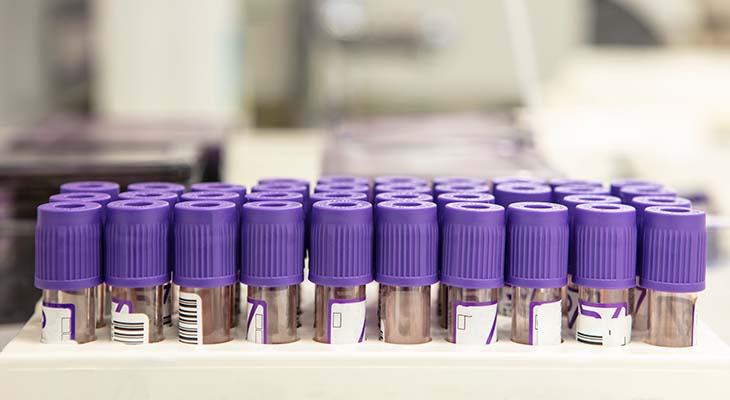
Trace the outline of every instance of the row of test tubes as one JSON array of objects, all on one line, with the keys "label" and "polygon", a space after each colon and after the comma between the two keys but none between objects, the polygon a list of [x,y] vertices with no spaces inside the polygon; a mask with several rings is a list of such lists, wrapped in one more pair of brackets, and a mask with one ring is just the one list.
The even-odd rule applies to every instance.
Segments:
[{"label": "row of test tubes", "polygon": [[[263,179],[247,193],[245,186],[222,183],[195,183],[187,194],[183,185],[155,182],[131,184],[123,194],[113,182],[74,182],[61,185],[61,192],[39,207],[36,237],[36,286],[43,290],[41,342],[48,343],[84,343],[96,340],[96,329],[109,324],[112,341],[128,344],[154,343],[164,339],[164,327],[176,321],[179,341],[190,344],[215,344],[233,340],[232,330],[241,322],[247,340],[258,344],[280,344],[298,341],[301,289],[308,258],[308,279],[315,284],[314,341],[333,344],[352,344],[364,341],[366,309],[365,286],[374,280],[379,284],[378,312],[379,340],[396,344],[417,344],[431,341],[431,286],[438,283],[437,316],[449,342],[466,345],[490,345],[498,341],[497,314],[511,316],[511,341],[528,345],[558,345],[565,329],[581,343],[618,347],[631,342],[632,332],[645,334],[648,344],[681,348],[694,345],[696,294],[705,288],[705,215],[662,185],[640,181],[613,182],[608,190],[599,181],[496,178],[487,186],[484,180],[458,177],[436,178],[431,185],[419,177],[386,175],[373,181],[351,176],[320,177],[312,194],[307,181],[284,178]],[[239,308],[241,284],[247,287],[244,316]]]}]

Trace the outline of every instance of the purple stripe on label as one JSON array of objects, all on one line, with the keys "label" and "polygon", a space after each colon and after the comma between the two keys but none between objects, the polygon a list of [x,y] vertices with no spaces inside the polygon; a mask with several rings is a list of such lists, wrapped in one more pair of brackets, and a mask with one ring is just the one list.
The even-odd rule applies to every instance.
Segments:
[{"label": "purple stripe on label", "polygon": [[[559,300],[555,301],[545,301],[541,302],[531,301],[529,305],[529,336],[528,341],[530,345],[534,345],[533,338],[533,334],[535,321],[534,314],[534,308],[546,304],[550,304],[561,301]],[[534,293],[533,296],[534,298]]]},{"label": "purple stripe on label", "polygon": [[643,304],[647,294],[647,289],[637,287],[634,289],[640,291],[640,294],[638,299],[637,302],[635,313],[638,314],[638,312]]},{"label": "purple stripe on label", "polygon": [[[470,302],[458,301],[453,304],[452,318],[457,318],[457,306],[470,307],[486,306],[495,305],[499,302],[496,301],[486,302]],[[486,344],[491,344],[493,336],[495,331],[498,312],[495,312],[495,317],[490,329],[490,333],[486,341]],[[457,331],[457,321],[453,320],[452,324],[454,343],[456,343]]]},{"label": "purple stripe on label", "polygon": [[628,307],[627,303],[598,303],[590,302],[579,300],[579,311],[581,315],[587,316],[599,319],[601,319],[601,315],[595,311],[589,310],[584,309],[584,306],[598,308],[615,309],[611,319],[617,319],[622,316],[621,311],[624,311],[623,315],[628,315]]},{"label": "purple stripe on label", "polygon": [[133,313],[133,305],[132,301],[128,301],[114,298],[112,298],[112,303],[116,303],[116,305],[115,312],[120,313],[123,311],[124,306],[127,306],[130,314]]},{"label": "purple stripe on label", "polygon": [[[350,299],[329,299],[328,303],[327,316],[328,327],[327,330],[327,343],[331,344],[332,324],[330,320],[332,313],[332,304],[349,304],[363,302],[367,299],[363,296],[362,298]],[[365,322],[363,325],[362,332],[358,341],[359,344],[363,341],[365,328]]]},{"label": "purple stripe on label", "polygon": [[[568,315],[568,319],[567,323],[569,329],[572,329],[575,324],[577,320],[578,312],[579,311],[577,306],[574,307],[573,300],[573,296],[572,298],[569,293],[567,297],[568,303],[568,310],[573,310],[572,315]],[[574,287],[568,286],[566,290],[570,293],[575,293],[575,297],[579,296],[578,295],[578,290],[577,286]]]},{"label": "purple stripe on label", "polygon": [[[262,322],[262,344],[268,344],[267,325],[267,304],[265,301],[248,298],[247,301],[251,306],[251,311],[249,314],[247,322],[247,336],[250,331],[252,322],[257,310],[258,305],[262,307],[262,313],[263,317]],[[255,333],[254,338],[255,340]]]},{"label": "purple stripe on label", "polygon": [[[58,304],[43,302],[43,307],[54,308],[65,308],[71,311],[70,335],[70,339],[75,340],[75,304]],[[43,317],[44,321],[43,320],[43,325],[45,325],[45,314]]]}]

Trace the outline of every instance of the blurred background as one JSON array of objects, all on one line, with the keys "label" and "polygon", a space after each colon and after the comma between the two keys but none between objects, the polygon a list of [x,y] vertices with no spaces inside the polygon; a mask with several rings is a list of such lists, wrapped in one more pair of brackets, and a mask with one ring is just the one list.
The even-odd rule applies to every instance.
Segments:
[{"label": "blurred background", "polygon": [[223,180],[251,185],[261,176],[295,176],[312,179],[323,173],[347,173],[369,176],[387,173],[492,177],[515,174],[599,179],[642,178],[667,183],[708,213],[710,275],[703,314],[726,340],[730,340],[730,325],[720,307],[730,303],[730,269],[725,258],[730,192],[730,44],[730,2],[719,0],[451,0],[211,0],[204,3],[188,0],[0,0],[0,325],[0,342],[30,316],[39,294],[33,287],[33,233],[35,209],[66,180],[103,179],[125,183],[144,180],[179,181]]}]

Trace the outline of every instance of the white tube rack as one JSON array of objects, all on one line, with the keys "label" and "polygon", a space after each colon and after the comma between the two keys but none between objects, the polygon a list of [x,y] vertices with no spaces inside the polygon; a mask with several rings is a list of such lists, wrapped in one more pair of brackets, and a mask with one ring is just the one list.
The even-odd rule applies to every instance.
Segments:
[{"label": "white tube rack", "polygon": [[0,399],[68,399],[93,398],[130,399],[158,398],[225,399],[350,399],[454,398],[516,399],[529,398],[552,399],[689,399],[701,394],[703,398],[728,398],[730,378],[730,348],[705,324],[698,322],[696,347],[680,349],[649,346],[639,338],[624,348],[605,348],[578,343],[564,333],[564,344],[551,347],[532,347],[509,342],[509,318],[498,321],[498,342],[489,348],[464,347],[446,343],[442,330],[433,322],[433,341],[427,344],[408,346],[379,343],[375,314],[377,285],[368,285],[368,316],[365,342],[359,345],[335,346],[312,342],[312,312],[313,286],[307,282],[303,286],[303,316],[299,342],[283,345],[258,345],[246,342],[241,328],[237,328],[234,341],[219,345],[193,346],[179,343],[172,328],[167,330],[164,342],[139,346],[128,346],[110,342],[108,328],[98,330],[98,341],[82,345],[45,345],[40,343],[40,318],[37,312],[0,355]]}]

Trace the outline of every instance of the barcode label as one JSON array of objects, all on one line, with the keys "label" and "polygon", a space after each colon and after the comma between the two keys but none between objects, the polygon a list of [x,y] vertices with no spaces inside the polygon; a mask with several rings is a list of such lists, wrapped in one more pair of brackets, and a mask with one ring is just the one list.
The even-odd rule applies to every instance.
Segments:
[{"label": "barcode label", "polygon": [[579,312],[576,324],[576,340],[582,343],[605,346],[623,346],[629,343],[631,339],[631,323],[632,317],[628,313],[628,303],[615,303],[605,304],[580,301],[578,306]]},{"label": "barcode label", "polygon": [[168,326],[172,326],[172,304],[171,300],[172,292],[172,286],[169,282],[163,285],[163,325]]},{"label": "barcode label", "polygon": [[454,342],[461,345],[488,345],[496,342],[496,328],[498,309],[497,302],[454,302],[453,319],[452,323]]},{"label": "barcode label", "polygon": [[192,293],[181,292],[179,293],[178,328],[179,341],[183,343],[194,344],[203,344],[203,331],[202,308],[202,301],[199,295]]},{"label": "barcode label", "polygon": [[562,299],[551,302],[530,302],[529,343],[532,345],[559,345],[561,341],[562,309]]},{"label": "barcode label", "polygon": [[248,311],[246,331],[246,337],[248,341],[258,344],[268,344],[267,327],[267,303],[262,300],[256,300],[249,298],[248,301]]},{"label": "barcode label", "polygon": [[57,304],[44,302],[42,309],[42,320],[41,341],[44,343],[71,343],[75,342],[75,305],[71,304]]},{"label": "barcode label", "polygon": [[111,341],[127,344],[144,344],[149,343],[149,318],[146,314],[133,312],[133,306],[131,301],[127,301],[116,299],[112,299]]},{"label": "barcode label", "polygon": [[364,337],[366,309],[366,302],[364,297],[359,299],[347,300],[329,299],[329,315],[328,342],[331,344],[350,344],[363,342]]}]

